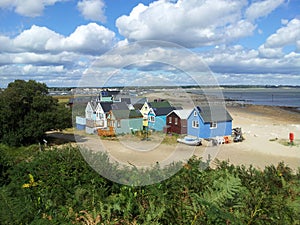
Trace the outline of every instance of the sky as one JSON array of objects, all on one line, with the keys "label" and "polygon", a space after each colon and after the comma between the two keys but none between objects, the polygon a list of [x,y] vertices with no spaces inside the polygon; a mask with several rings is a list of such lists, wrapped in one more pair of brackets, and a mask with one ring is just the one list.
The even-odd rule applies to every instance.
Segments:
[{"label": "sky", "polygon": [[45,83],[50,87],[65,87],[113,85],[165,85],[211,84],[230,85],[238,84],[257,85],[300,85],[300,0],[294,0],[138,0],[0,0],[0,87],[5,87],[11,82],[17,79],[27,80],[31,79]]}]

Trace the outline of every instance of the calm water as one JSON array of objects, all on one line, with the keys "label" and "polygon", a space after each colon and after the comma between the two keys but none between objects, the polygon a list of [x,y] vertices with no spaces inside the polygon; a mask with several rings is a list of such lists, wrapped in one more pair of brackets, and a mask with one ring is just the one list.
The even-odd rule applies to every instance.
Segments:
[{"label": "calm water", "polygon": [[[250,104],[264,105],[279,106],[283,106],[296,107],[300,109],[300,88],[257,88],[258,89],[250,88],[230,88],[222,90],[224,98],[233,100],[240,101]],[[216,93],[214,90],[208,90],[206,93],[213,95]],[[192,91],[195,93],[201,93],[201,91]]]}]

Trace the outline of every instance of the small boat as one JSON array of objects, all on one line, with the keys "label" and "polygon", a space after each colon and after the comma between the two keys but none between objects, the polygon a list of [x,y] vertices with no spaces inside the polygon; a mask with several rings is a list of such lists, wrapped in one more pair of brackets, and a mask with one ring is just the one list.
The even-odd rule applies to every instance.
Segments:
[{"label": "small boat", "polygon": [[200,139],[196,137],[193,137],[187,136],[181,139],[182,138],[179,138],[177,140],[177,142],[193,146],[197,146],[201,145],[201,139]]}]

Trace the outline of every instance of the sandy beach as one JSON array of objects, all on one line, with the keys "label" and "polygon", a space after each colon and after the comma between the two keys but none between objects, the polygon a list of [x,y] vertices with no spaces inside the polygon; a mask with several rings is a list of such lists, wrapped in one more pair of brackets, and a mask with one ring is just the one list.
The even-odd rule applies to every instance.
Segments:
[{"label": "sandy beach", "polygon": [[[117,140],[104,140],[97,136],[88,136],[79,144],[97,151],[107,151],[113,161],[117,161],[124,165],[134,165],[138,167],[146,167],[154,165],[158,163],[163,166],[171,163],[174,161],[184,161],[195,155],[202,158],[205,162],[209,157],[212,161],[210,166],[215,167],[215,159],[228,161],[235,165],[243,165],[247,166],[252,165],[258,168],[262,169],[266,166],[272,164],[276,165],[280,162],[284,162],[295,171],[300,167],[300,113],[278,107],[266,106],[248,105],[230,104],[227,109],[233,118],[233,127],[241,127],[245,138],[244,142],[224,144],[217,146],[213,146],[209,143],[204,141],[202,146],[193,147],[177,143],[168,144],[161,142],[167,134],[162,134],[159,136],[152,136],[150,141],[142,141],[139,137],[134,138],[127,136],[117,137]],[[187,107],[190,103],[191,99],[195,100],[196,96],[187,99],[184,94],[160,93],[152,93],[147,96],[150,100],[159,97],[167,99],[171,102],[176,100],[177,104]],[[289,145],[289,132],[294,133],[295,137],[294,145]]]},{"label": "sandy beach", "polygon": [[[263,168],[267,165],[274,164],[283,161],[289,166],[294,169],[300,168],[300,113],[293,112],[278,107],[249,105],[244,107],[227,107],[233,118],[233,127],[242,127],[245,140],[240,143],[223,144],[217,158],[221,160],[228,160],[235,165],[239,164],[249,165],[251,164],[259,168]],[[289,145],[289,134],[290,132],[294,133],[296,139],[293,146]]]}]

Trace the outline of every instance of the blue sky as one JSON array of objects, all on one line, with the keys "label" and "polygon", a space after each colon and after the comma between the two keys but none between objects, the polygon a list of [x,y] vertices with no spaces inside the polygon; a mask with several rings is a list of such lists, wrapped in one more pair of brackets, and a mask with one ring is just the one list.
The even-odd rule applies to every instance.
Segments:
[{"label": "blue sky", "polygon": [[[252,84],[275,85],[300,85],[300,2],[296,0],[162,0],[155,1],[145,0],[79,0],[0,0],[0,87],[6,87],[8,83],[16,79],[34,79],[50,86],[77,86],[83,83],[91,83],[95,86],[100,85],[110,77],[112,85],[137,84],[191,84],[192,80],[201,82],[212,76],[217,84]],[[96,76],[99,82],[85,81]],[[150,46],[148,40],[152,40]]]}]

